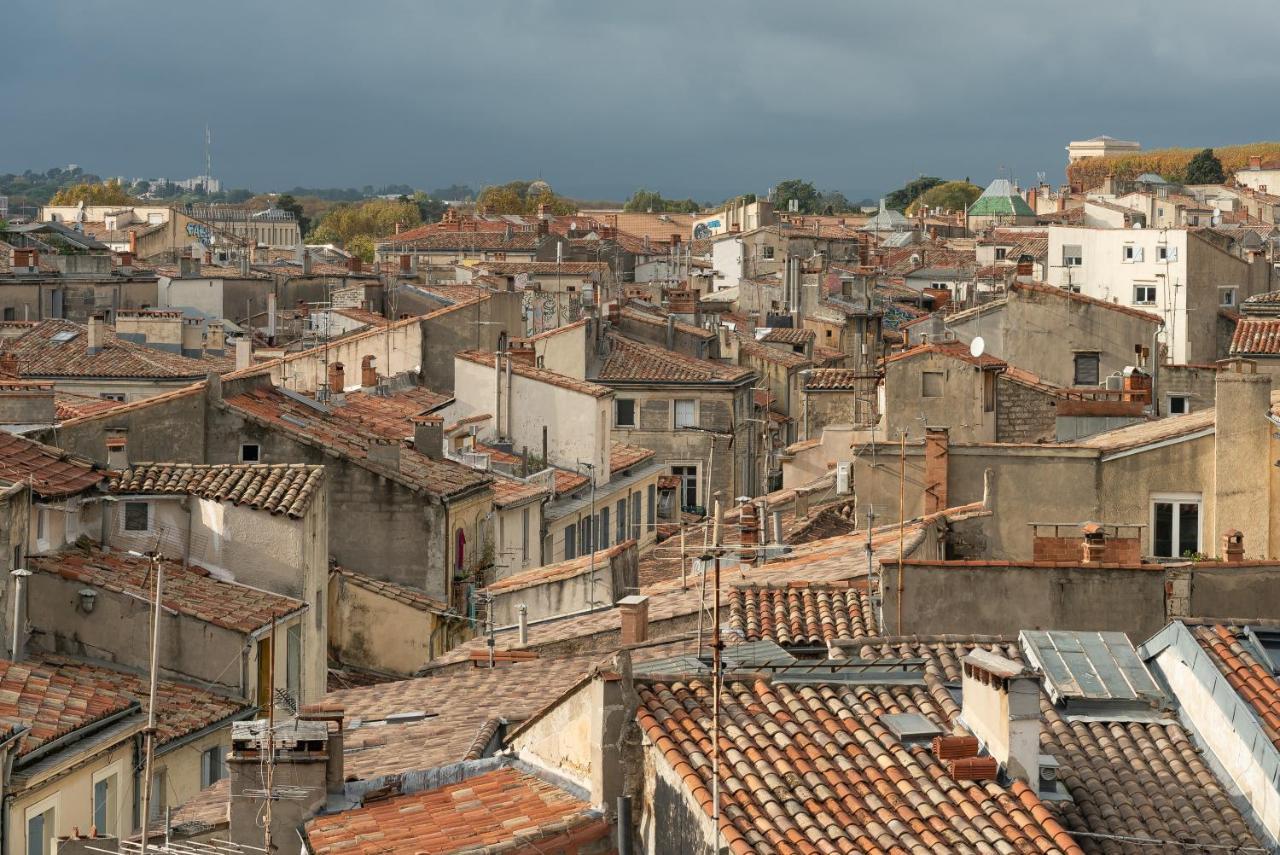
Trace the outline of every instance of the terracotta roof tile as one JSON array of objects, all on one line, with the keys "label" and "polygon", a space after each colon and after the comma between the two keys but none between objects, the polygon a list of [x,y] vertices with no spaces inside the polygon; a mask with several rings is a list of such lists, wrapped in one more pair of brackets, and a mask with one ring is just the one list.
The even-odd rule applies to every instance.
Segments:
[{"label": "terracotta roof tile", "polygon": [[1117,303],[1093,297],[1044,283],[1026,282],[1015,282],[1010,285],[1012,290],[1046,295],[1059,298],[1069,302],[1074,302],[1104,308],[1157,324],[1163,324],[1162,319],[1157,315]]},{"label": "terracotta roof tile", "polygon": [[920,355],[929,354],[938,354],[957,359],[982,368],[1000,368],[1008,365],[1004,361],[988,354],[984,354],[976,358],[972,356],[968,345],[958,341],[944,341],[927,343],[914,346],[909,349],[886,357],[884,361],[890,363],[913,358]]},{"label": "terracotta roof tile", "polygon": [[556,786],[530,774],[508,767],[486,772],[442,787],[364,804],[361,808],[314,817],[304,828],[310,851],[318,855],[381,855],[392,852],[437,855],[464,852],[540,852],[563,851],[555,840],[571,835],[574,845],[607,839],[611,828],[591,806]]},{"label": "terracotta roof tile", "polygon": [[757,341],[768,343],[777,343],[793,345],[802,345],[812,342],[816,337],[816,331],[808,328],[780,327],[769,329],[767,333]]},{"label": "terracotta roof tile", "polygon": [[439,231],[423,233],[416,229],[377,242],[376,246],[379,252],[418,251],[474,251],[478,250],[499,251],[534,252],[547,237],[534,231],[515,231],[508,237],[504,231]]},{"label": "terracotta roof tile", "polygon": [[385,395],[356,391],[344,393],[342,404],[333,403],[333,413],[338,417],[358,423],[387,438],[406,438],[414,435],[414,427],[411,419],[437,408],[451,400],[451,396],[435,392],[424,387],[413,387]]},{"label": "terracotta roof tile", "polygon": [[[25,378],[89,377],[102,378],[133,378],[191,380],[203,379],[212,371],[229,371],[234,365],[234,357],[204,357],[196,359],[119,339],[111,327],[103,327],[103,347],[96,355],[88,352],[86,326],[65,320],[51,319],[36,323],[25,333],[6,342],[5,349],[17,356],[20,375]],[[59,342],[55,337],[66,338]]]},{"label": "terracotta roof tile", "polygon": [[1237,323],[1230,346],[1230,354],[1247,356],[1252,355],[1280,355],[1280,319],[1266,319],[1242,318]]},{"label": "terracotta roof tile", "polygon": [[400,442],[398,430],[388,428],[384,419],[345,418],[342,412],[345,407],[320,408],[284,395],[275,387],[259,387],[224,400],[224,405],[242,414],[307,443],[330,450],[415,488],[446,497],[462,494],[489,484],[491,480],[488,474],[449,460],[436,460],[408,447],[399,448],[399,469],[395,471],[368,459],[368,448],[375,442]]},{"label": "terracotta roof tile", "polygon": [[[192,684],[162,679],[157,681],[157,744],[162,745],[243,713],[247,715],[256,708],[246,700],[218,694]],[[81,681],[91,681],[96,685],[139,701],[145,713],[149,692],[148,679],[144,674],[115,669],[105,665],[50,654],[40,657],[40,664],[56,670],[57,674]]]},{"label": "terracotta roof tile", "polygon": [[1193,631],[1196,640],[1209,656],[1233,690],[1252,708],[1263,731],[1276,747],[1280,749],[1280,685],[1270,667],[1264,666],[1240,638],[1238,629],[1218,625],[1211,627],[1196,627]]},{"label": "terracotta roof tile", "polygon": [[[581,380],[544,368],[540,368],[512,359],[511,364],[514,375],[599,398],[606,397],[613,392],[606,387],[586,380]],[[495,363],[496,355],[492,352],[477,350],[468,350],[455,353],[455,358],[478,364],[492,367]]]},{"label": "terracotta roof tile", "polygon": [[186,802],[174,809],[170,817],[170,827],[175,835],[180,836],[198,834],[209,830],[227,826],[229,822],[230,792],[230,777],[225,777],[214,784],[203,789]]},{"label": "terracotta roof tile", "polygon": [[738,332],[739,345],[741,352],[765,361],[787,368],[796,368],[812,365],[812,360],[802,353],[798,353],[788,348],[777,347],[759,342],[752,335]]},{"label": "terracotta roof tile", "polygon": [[54,395],[55,401],[55,418],[59,423],[72,419],[106,412],[124,406],[123,402],[72,393],[55,389]]},{"label": "terracotta roof tile", "polygon": [[396,601],[424,612],[442,612],[448,608],[448,604],[429,596],[424,592],[394,583],[374,578],[336,565],[332,572],[351,584],[362,589]]},{"label": "terracotta roof tile", "polygon": [[19,742],[18,754],[25,754],[53,740],[112,715],[126,711],[139,700],[110,682],[103,682],[93,675],[72,670],[64,672],[54,664],[39,662],[16,662],[0,659],[0,723],[10,728],[23,727],[31,729]]},{"label": "terracotta roof tile", "polygon": [[867,391],[874,388],[876,375],[854,369],[840,368],[816,368],[807,377],[805,383],[805,389],[809,391]]},{"label": "terracotta roof tile", "polygon": [[[207,570],[194,564],[184,568],[181,563],[165,560],[164,605],[172,610],[211,624],[244,633],[250,633],[271,623],[273,616],[281,617],[304,608],[302,601],[216,578]],[[148,560],[119,552],[94,548],[86,552],[74,548],[52,555],[30,557],[29,568],[111,591],[123,592],[147,601],[154,595]]]},{"label": "terracotta roof tile", "polygon": [[638,342],[615,333],[608,336],[610,348],[597,376],[601,382],[622,381],[692,383],[734,383],[753,377],[753,372],[745,368],[696,358]]},{"label": "terracotta roof tile", "polygon": [[[666,327],[670,314],[645,310],[633,305],[626,305],[620,312],[621,318],[658,327]],[[677,320],[674,324],[674,329],[681,333],[705,340],[716,338],[716,333],[705,328]]]},{"label": "terracotta roof tile", "polygon": [[507,507],[516,506],[540,497],[549,495],[549,490],[546,482],[535,480],[527,481],[500,473],[495,471],[490,473],[493,480],[492,487],[494,505],[500,507]]},{"label": "terracotta roof tile", "polygon": [[569,276],[592,276],[603,277],[608,270],[608,264],[604,262],[582,261],[521,261],[505,262],[484,260],[468,263],[464,265],[500,276],[510,276],[526,273],[532,275],[550,275],[559,274]]},{"label": "terracotta roof tile", "polygon": [[629,469],[654,457],[656,452],[648,448],[617,442],[611,443],[609,463],[611,473],[615,474],[621,471]]},{"label": "terracotta roof tile", "polygon": [[1124,451],[1164,440],[1176,438],[1215,427],[1215,411],[1213,407],[1183,415],[1171,416],[1153,421],[1141,422],[1094,435],[1070,444],[1099,449],[1105,453]]},{"label": "terracotta roof tile", "polygon": [[576,577],[585,573],[592,565],[598,569],[606,568],[611,560],[636,547],[635,540],[626,540],[607,549],[583,555],[564,561],[549,564],[505,577],[488,585],[486,590],[491,593],[503,593]]},{"label": "terracotta roof tile", "polygon": [[206,465],[175,463],[140,463],[120,472],[112,473],[110,491],[119,494],[180,494],[244,505],[274,514],[283,514],[296,519],[304,516],[312,498],[323,482],[324,466],[301,464],[228,464]]},{"label": "terracotta roof tile", "polygon": [[825,645],[834,639],[854,639],[878,634],[874,610],[863,585],[844,583],[811,584],[791,582],[786,584],[737,586],[729,590],[729,625],[748,641],[768,639],[782,645]]},{"label": "terracotta roof tile", "polygon": [[0,430],[0,479],[25,482],[30,481],[36,494],[44,498],[59,498],[89,490],[104,480],[106,473],[93,467],[91,462],[74,456],[60,449]]}]

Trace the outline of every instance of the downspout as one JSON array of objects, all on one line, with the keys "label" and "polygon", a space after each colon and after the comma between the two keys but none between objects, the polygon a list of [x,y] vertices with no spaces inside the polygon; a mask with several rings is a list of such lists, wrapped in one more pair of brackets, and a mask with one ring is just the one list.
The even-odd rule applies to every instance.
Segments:
[{"label": "downspout", "polygon": [[509,443],[513,440],[512,409],[512,386],[513,382],[512,375],[512,360],[509,347],[505,354],[506,390],[507,409],[505,415],[505,437]]},{"label": "downspout", "polygon": [[1158,384],[1159,362],[1158,339],[1160,329],[1159,325],[1153,333],[1151,355],[1151,384],[1152,416],[1158,418],[1160,413],[1158,393]]}]

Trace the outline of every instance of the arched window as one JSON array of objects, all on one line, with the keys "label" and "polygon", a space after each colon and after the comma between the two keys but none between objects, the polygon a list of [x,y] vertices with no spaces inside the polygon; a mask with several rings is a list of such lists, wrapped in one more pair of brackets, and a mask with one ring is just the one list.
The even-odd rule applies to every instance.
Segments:
[{"label": "arched window", "polygon": [[456,531],[455,540],[455,571],[460,572],[465,568],[465,556],[466,536],[463,528],[459,527]]}]

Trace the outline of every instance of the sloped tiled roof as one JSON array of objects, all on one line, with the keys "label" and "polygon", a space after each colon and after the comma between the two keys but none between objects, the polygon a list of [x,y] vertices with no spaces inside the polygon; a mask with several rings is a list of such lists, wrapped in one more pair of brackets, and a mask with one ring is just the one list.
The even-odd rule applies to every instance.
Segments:
[{"label": "sloped tiled roof", "polygon": [[424,592],[394,583],[374,578],[336,565],[332,571],[347,582],[362,589],[396,601],[422,611],[442,611],[448,608],[448,604],[429,596]]},{"label": "sloped tiled roof", "polygon": [[766,343],[777,343],[795,345],[802,345],[813,341],[816,337],[816,331],[809,328],[777,327],[771,329],[762,337],[757,340]]},{"label": "sloped tiled roof", "polygon": [[576,577],[588,571],[593,566],[599,569],[607,567],[609,562],[629,550],[635,550],[635,540],[626,540],[607,549],[579,556],[568,560],[545,565],[499,579],[487,586],[486,590],[491,593],[503,593]]},{"label": "sloped tiled roof", "polygon": [[311,499],[323,482],[324,466],[301,464],[233,464],[205,465],[174,463],[139,463],[124,471],[112,474],[110,491],[120,494],[182,494],[247,506],[274,514],[283,514],[296,519],[304,516]]},{"label": "sloped tiled roof", "polygon": [[777,347],[760,343],[751,335],[737,332],[741,352],[767,362],[787,368],[796,368],[811,365],[813,361],[802,353],[797,353],[789,348]]},{"label": "sloped tiled roof", "polygon": [[[1256,837],[1184,727],[1169,720],[1153,723],[1106,719],[1106,713],[1071,722],[1042,693],[1041,750],[1059,761],[1058,776],[1073,798],[1046,804],[1047,810],[1071,832],[1137,837],[1170,842],[1167,851],[1188,851],[1187,845],[1259,846]],[[1017,662],[1023,658],[1014,638],[980,637],[917,637],[873,640],[849,653],[861,657],[891,656],[924,658],[928,693],[920,699],[942,715],[943,722],[955,722],[961,709],[943,683],[960,681],[960,660],[974,648],[988,649]],[[1080,835],[1074,839],[1085,855],[1111,855],[1136,851],[1109,839]],[[1159,843],[1139,847],[1143,852],[1159,850]]]},{"label": "sloped tiled roof", "polygon": [[[157,745],[162,745],[243,713],[247,714],[256,708],[246,700],[221,695],[195,685],[166,679],[157,680]],[[41,665],[56,669],[57,674],[81,681],[90,681],[97,686],[137,700],[145,712],[149,691],[147,675],[113,668],[100,664],[50,654],[40,657]]]},{"label": "sloped tiled roof", "polygon": [[768,639],[782,645],[825,645],[834,639],[855,639],[878,634],[875,612],[863,584],[839,583],[811,584],[804,582],[790,582],[785,584],[737,586],[729,590],[729,625],[748,641]]},{"label": "sloped tiled roof", "polygon": [[[5,348],[17,356],[20,376],[27,378],[64,377],[129,378],[190,380],[204,379],[210,371],[226,371],[234,367],[234,358],[220,357],[189,358],[178,354],[119,339],[111,327],[104,327],[102,333],[103,348],[96,354],[89,354],[86,326],[61,319],[50,319],[33,324],[30,330],[6,343]],[[66,337],[66,341],[55,341],[55,336]]]},{"label": "sloped tiled roof", "polygon": [[616,473],[633,467],[655,456],[655,452],[647,448],[613,441],[610,448],[609,464],[611,473]]},{"label": "sloped tiled roof", "polygon": [[683,383],[733,383],[750,378],[754,373],[748,369],[697,358],[641,343],[617,334],[609,334],[610,350],[599,371],[597,379],[603,382],[616,381],[641,381]]},{"label": "sloped tiled roof", "polygon": [[[627,305],[621,310],[620,314],[623,319],[646,324],[655,327],[666,327],[671,316],[663,313],[640,308],[634,305]],[[678,320],[673,323],[675,331],[704,340],[710,340],[716,338],[716,333],[708,329]]]},{"label": "sloped tiled roof", "polygon": [[470,266],[501,276],[512,276],[524,273],[532,275],[545,275],[588,276],[594,274],[602,276],[608,271],[608,264],[604,262],[578,261],[526,261],[504,262],[484,260],[471,263]]},{"label": "sloped tiled roof", "polygon": [[137,705],[139,700],[118,686],[98,679],[94,675],[77,671],[64,671],[52,664],[40,662],[14,662],[10,660],[0,660],[0,724],[9,729],[23,727],[31,729],[19,741],[18,754],[25,754],[53,740]]},{"label": "sloped tiled roof", "polygon": [[[512,373],[517,376],[533,380],[599,398],[611,395],[613,391],[601,385],[584,380],[580,380],[548,369],[532,366],[518,360],[511,360]],[[477,364],[491,366],[495,364],[496,355],[492,352],[477,350],[465,350],[455,354],[456,358]]]},{"label": "sloped tiled roof", "polygon": [[942,355],[957,359],[982,368],[997,368],[1007,366],[1004,361],[985,353],[981,356],[976,358],[972,356],[969,345],[958,341],[944,341],[921,344],[886,357],[884,361],[890,363],[899,361],[930,353]]},{"label": "sloped tiled roof", "polygon": [[1152,443],[1192,434],[1215,426],[1215,410],[1211,407],[1187,414],[1171,416],[1153,421],[1141,422],[1090,436],[1071,444],[1099,449],[1105,453],[1111,453],[1133,449]]},{"label": "sloped tiled roof", "polygon": [[611,826],[589,805],[551,783],[511,767],[504,767],[434,789],[367,803],[360,808],[319,816],[306,823],[305,835],[313,855],[381,855],[393,852],[421,855],[451,855],[462,852],[560,852],[565,844],[581,845],[608,838]]},{"label": "sloped tiled roof", "polygon": [[[305,607],[299,600],[216,578],[207,570],[195,564],[183,567],[182,563],[166,560],[164,564],[164,604],[166,608],[211,624],[243,633],[250,633],[271,623],[273,617],[282,617]],[[95,547],[87,551],[69,549],[56,554],[30,557],[28,568],[110,591],[122,592],[149,601],[154,593],[148,560],[117,551],[105,551]]]},{"label": "sloped tiled roof", "polygon": [[485,250],[494,251],[534,251],[546,236],[533,231],[515,231],[509,237],[502,231],[438,231],[422,234],[415,230],[395,237],[390,237],[377,242],[377,250],[391,252],[405,250],[446,251],[456,250],[465,251]]},{"label": "sloped tiled roof", "polygon": [[330,450],[377,471],[392,474],[406,484],[433,494],[447,497],[464,493],[488,484],[490,480],[488,474],[449,460],[436,460],[408,447],[399,448],[399,470],[393,474],[387,467],[368,460],[368,447],[375,441],[400,441],[398,434],[388,438],[379,422],[368,423],[342,417],[342,408],[320,409],[287,396],[274,387],[259,387],[224,400],[225,405],[250,418],[257,420],[306,443]]},{"label": "sloped tiled roof", "polygon": [[1230,346],[1230,355],[1280,355],[1280,319],[1266,319],[1242,318],[1237,323]]},{"label": "sloped tiled roof", "polygon": [[102,413],[123,406],[123,402],[72,393],[55,389],[54,395],[55,401],[55,420],[60,423],[67,420]]},{"label": "sloped tiled roof", "polygon": [[30,482],[35,493],[44,498],[59,498],[89,490],[104,480],[106,473],[93,467],[90,461],[76,457],[60,449],[0,430],[0,479],[18,482]]},{"label": "sloped tiled roof", "polygon": [[519,505],[550,493],[545,482],[539,480],[527,481],[498,472],[491,472],[494,506],[509,507]]},{"label": "sloped tiled roof", "polygon": [[815,368],[807,377],[805,383],[805,389],[809,391],[850,391],[867,388],[868,382],[874,380],[874,375],[869,377],[866,373],[855,369],[839,368]]},{"label": "sloped tiled roof", "polygon": [[1235,627],[1217,625],[1194,628],[1193,635],[1231,687],[1253,710],[1264,733],[1275,746],[1280,749],[1280,685],[1270,667],[1263,665],[1240,638],[1241,632]]}]

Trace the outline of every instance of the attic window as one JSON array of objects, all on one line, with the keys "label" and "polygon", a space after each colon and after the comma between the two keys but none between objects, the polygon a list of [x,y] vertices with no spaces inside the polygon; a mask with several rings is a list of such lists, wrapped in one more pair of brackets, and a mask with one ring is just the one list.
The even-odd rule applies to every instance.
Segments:
[{"label": "attic window", "polygon": [[149,504],[145,502],[125,502],[124,507],[124,530],[131,532],[144,532],[149,531]]},{"label": "attic window", "polygon": [[71,330],[73,331],[61,331],[52,336],[51,341],[60,344],[68,342],[75,338],[78,334],[78,331]]},{"label": "attic window", "polygon": [[240,461],[243,463],[255,463],[260,461],[260,446],[257,444],[250,444],[246,443],[241,445],[240,450]]}]

